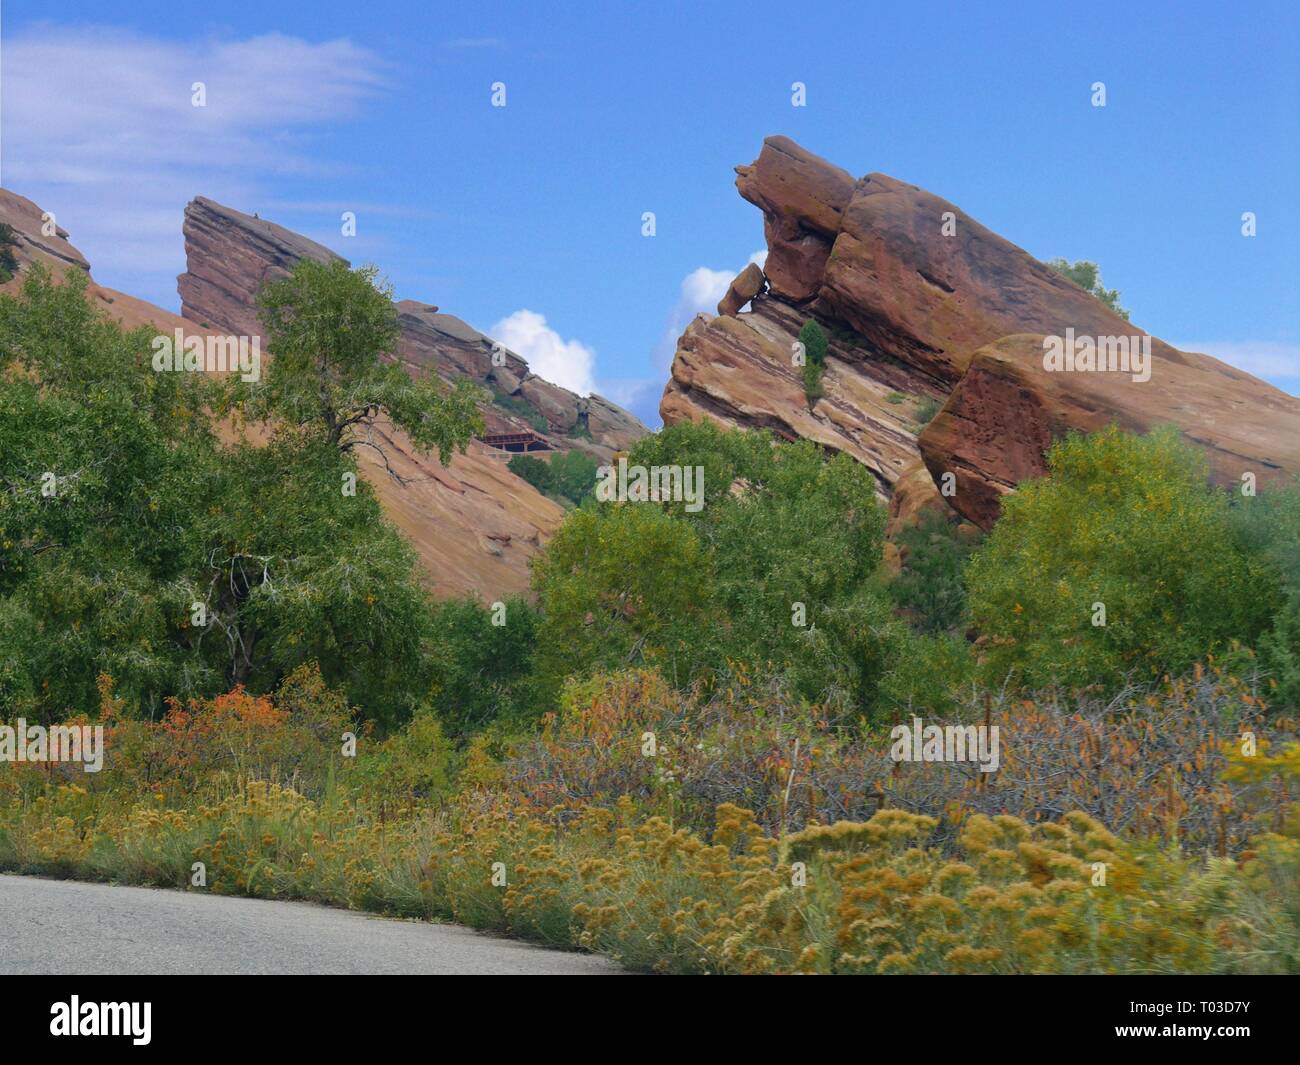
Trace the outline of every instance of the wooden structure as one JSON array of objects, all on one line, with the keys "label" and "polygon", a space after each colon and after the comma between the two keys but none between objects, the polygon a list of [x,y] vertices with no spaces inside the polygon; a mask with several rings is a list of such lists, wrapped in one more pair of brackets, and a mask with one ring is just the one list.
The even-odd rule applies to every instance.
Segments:
[{"label": "wooden structure", "polygon": [[554,450],[551,444],[536,432],[525,431],[512,433],[487,434],[477,438],[487,446],[515,454]]}]

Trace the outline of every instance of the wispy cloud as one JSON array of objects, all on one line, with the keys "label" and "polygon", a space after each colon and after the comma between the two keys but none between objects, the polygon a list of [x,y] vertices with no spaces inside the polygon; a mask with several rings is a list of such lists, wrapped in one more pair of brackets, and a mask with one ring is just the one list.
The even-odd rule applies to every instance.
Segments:
[{"label": "wispy cloud", "polygon": [[[357,114],[386,87],[386,67],[375,54],[344,39],[316,43],[277,33],[241,40],[174,41],[103,27],[63,27],[43,23],[4,38],[3,182],[55,214],[100,275],[139,280],[146,296],[158,298],[147,279],[172,277],[183,268],[180,215],[186,202],[198,192],[251,210],[276,176],[320,171],[311,143],[319,131]],[[202,82],[207,105],[194,107],[194,84]]]}]

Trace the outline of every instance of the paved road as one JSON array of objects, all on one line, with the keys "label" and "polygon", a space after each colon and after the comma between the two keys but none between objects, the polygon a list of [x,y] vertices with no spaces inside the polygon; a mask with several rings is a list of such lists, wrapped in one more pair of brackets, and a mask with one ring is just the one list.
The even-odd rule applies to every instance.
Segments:
[{"label": "paved road", "polygon": [[620,973],[617,964],[599,957],[549,950],[513,941],[489,938],[464,927],[385,919],[303,903],[226,897],[187,892],[0,875],[0,974],[481,974],[574,975]]}]

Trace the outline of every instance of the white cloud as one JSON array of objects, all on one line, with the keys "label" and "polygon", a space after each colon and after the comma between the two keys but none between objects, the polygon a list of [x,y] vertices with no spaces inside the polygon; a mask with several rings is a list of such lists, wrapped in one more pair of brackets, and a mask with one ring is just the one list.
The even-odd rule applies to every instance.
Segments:
[{"label": "white cloud", "polygon": [[488,332],[490,336],[525,359],[534,373],[543,378],[583,396],[595,391],[595,352],[577,339],[565,340],[548,325],[544,316],[528,309],[520,309],[495,324]]},{"label": "white cloud", "polygon": [[[242,40],[172,41],[104,27],[64,27],[44,24],[4,37],[4,183],[54,213],[101,278],[128,288],[135,277],[172,278],[169,302],[174,303],[174,277],[185,265],[180,231],[183,206],[198,193],[253,211],[270,177],[320,170],[309,149],[313,128],[332,126],[356,112],[384,87],[384,66],[375,54],[344,39],[316,43],[278,33]],[[206,107],[192,106],[192,84],[206,86]],[[156,291],[132,291],[156,299]]]},{"label": "white cloud", "polygon": [[[678,340],[688,324],[701,312],[715,314],[717,305],[740,270],[719,270],[701,266],[692,271],[682,280],[677,301],[671,309],[665,331],[655,349],[653,361],[657,369],[666,370],[670,367]],[[745,265],[756,263],[762,268],[768,252],[764,249],[751,254]]]}]

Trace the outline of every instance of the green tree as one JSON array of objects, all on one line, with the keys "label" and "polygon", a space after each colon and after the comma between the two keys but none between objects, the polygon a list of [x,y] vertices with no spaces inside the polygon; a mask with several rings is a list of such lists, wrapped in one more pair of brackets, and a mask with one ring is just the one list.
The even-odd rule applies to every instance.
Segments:
[{"label": "green tree", "polygon": [[1208,486],[1205,457],[1170,427],[1137,437],[1113,426],[1090,435],[1071,434],[1053,446],[1048,455],[1049,477],[1023,484],[1003,500],[1003,513],[967,570],[972,613],[984,640],[985,676],[994,684],[1009,676],[1024,686],[1112,684],[1127,674],[1142,680],[1180,669],[1236,640],[1251,644],[1279,605],[1279,592],[1265,565],[1242,550],[1235,537],[1225,494]]},{"label": "green tree", "polygon": [[641,503],[617,503],[572,511],[534,564],[533,582],[545,620],[539,634],[539,662],[543,678],[555,691],[567,676],[644,663],[658,666],[666,676],[685,682],[708,656],[704,644],[720,622],[711,601],[706,553],[694,528],[655,506]]},{"label": "green tree", "polygon": [[1047,265],[1063,275],[1080,287],[1100,300],[1126,320],[1130,313],[1119,305],[1120,292],[1115,289],[1106,289],[1101,282],[1100,268],[1097,264],[1089,261],[1077,261],[1070,264],[1064,257],[1048,260]]},{"label": "green tree", "polygon": [[597,478],[598,467],[594,458],[582,451],[574,450],[554,455],[550,463],[550,469],[556,493],[561,496],[575,503],[579,503],[592,494]]},{"label": "green tree", "polygon": [[544,494],[554,493],[554,485],[550,465],[542,460],[528,454],[519,454],[511,457],[507,465],[510,471]]},{"label": "green tree", "polygon": [[40,718],[96,706],[96,672],[110,672],[139,707],[159,707],[163,696],[216,677],[202,662],[183,669],[184,653],[173,636],[182,604],[172,597],[172,581],[198,556],[191,516],[200,513],[211,487],[217,444],[202,408],[208,391],[201,377],[151,372],[149,330],[124,331],[117,323],[98,316],[86,298],[86,275],[71,269],[60,285],[38,264],[25,275],[19,294],[0,297],[0,705]]},{"label": "green tree", "polygon": [[897,543],[906,558],[898,574],[889,585],[890,597],[918,631],[926,634],[957,633],[968,622],[968,608],[964,574],[966,563],[974,548],[972,540],[962,538],[944,515],[932,510],[925,510],[915,525],[908,526],[898,534]]},{"label": "green tree", "polygon": [[419,451],[436,451],[444,464],[484,427],[478,405],[486,393],[464,378],[449,388],[432,374],[414,379],[401,364],[393,360],[400,332],[390,287],[376,284],[377,270],[371,266],[352,270],[339,259],[324,263],[302,258],[289,276],[268,283],[259,295],[258,308],[273,356],[264,382],[251,387],[247,411],[252,416],[317,432],[342,453],[366,446],[381,455],[390,474],[396,476],[374,424],[381,413],[406,432]]},{"label": "green tree", "polygon": [[558,678],[645,661],[679,686],[714,679],[735,668],[783,675],[805,698],[830,700],[843,711],[867,712],[876,704],[878,683],[907,631],[895,619],[875,576],[881,553],[884,517],[870,472],[844,455],[830,458],[809,442],[775,444],[768,434],[721,429],[708,422],[676,425],[636,443],[629,457],[630,465],[698,467],[704,471],[704,506],[688,511],[686,501],[603,504],[571,514],[535,568],[535,583],[545,618],[541,631],[550,677]]},{"label": "green tree", "polygon": [[1300,478],[1288,483],[1274,483],[1260,486],[1256,496],[1239,498],[1232,511],[1239,542],[1246,551],[1263,562],[1272,573],[1285,598],[1282,606],[1258,641],[1258,663],[1266,675],[1268,700],[1276,709],[1300,710]]},{"label": "green tree", "polygon": [[582,451],[575,450],[554,454],[548,463],[529,455],[516,455],[509,460],[508,468],[544,494],[565,499],[576,504],[591,495],[597,479],[597,464],[591,456]]},{"label": "green tree", "polygon": [[19,265],[13,249],[17,243],[17,235],[12,226],[7,223],[0,223],[0,284],[7,283],[17,274]]},{"label": "green tree", "polygon": [[433,680],[431,704],[452,735],[460,738],[494,724],[518,731],[533,723],[544,709],[543,692],[535,678],[536,641],[540,620],[539,610],[522,597],[512,597],[488,608],[469,598],[438,603],[433,612]]},{"label": "green tree", "polygon": [[133,713],[160,715],[166,698],[210,695],[242,682],[254,691],[269,691],[298,666],[316,660],[323,675],[375,720],[396,724],[426,700],[432,681],[430,606],[409,547],[383,518],[371,487],[359,481],[356,496],[344,496],[339,485],[356,464],[319,432],[278,432],[267,447],[219,439],[207,410],[217,390],[206,374],[153,372],[150,330],[127,331],[97,314],[85,297],[86,279],[73,271],[61,285],[33,266],[17,295],[0,298],[0,706],[41,719],[97,708],[96,676],[105,671]]}]

